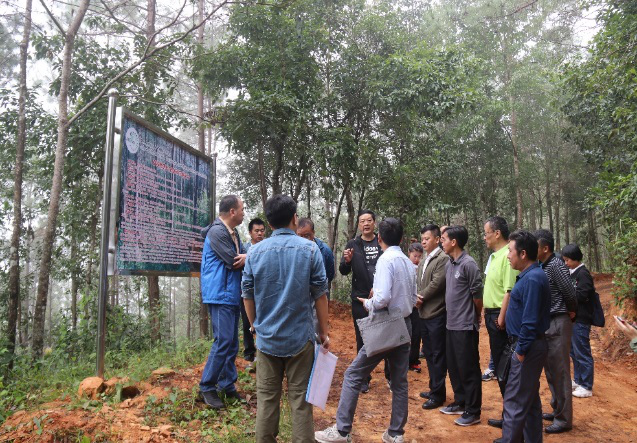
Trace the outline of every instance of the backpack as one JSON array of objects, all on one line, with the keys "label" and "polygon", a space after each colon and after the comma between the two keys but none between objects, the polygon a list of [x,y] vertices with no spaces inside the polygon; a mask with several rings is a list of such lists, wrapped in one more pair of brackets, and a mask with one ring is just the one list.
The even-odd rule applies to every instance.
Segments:
[{"label": "backpack", "polygon": [[592,306],[592,326],[603,327],[605,326],[605,318],[603,309],[600,300],[599,294],[596,292],[590,297],[590,301]]}]

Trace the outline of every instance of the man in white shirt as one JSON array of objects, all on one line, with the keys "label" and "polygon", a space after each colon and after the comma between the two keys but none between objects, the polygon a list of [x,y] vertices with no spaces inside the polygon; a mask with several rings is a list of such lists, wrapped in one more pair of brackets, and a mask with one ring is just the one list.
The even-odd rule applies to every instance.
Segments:
[{"label": "man in white shirt", "polygon": [[[320,443],[351,442],[351,430],[361,385],[376,366],[385,358],[388,362],[391,375],[392,399],[392,409],[390,425],[382,437],[382,441],[388,443],[400,443],[404,441],[403,434],[408,415],[408,386],[407,375],[410,344],[406,343],[387,351],[368,357],[364,345],[345,373],[336,419],[336,424],[329,428],[315,433],[316,440]],[[384,252],[377,261],[373,287],[373,296],[368,299],[358,298],[367,311],[372,311],[387,308],[400,310],[409,331],[411,330],[409,317],[416,302],[416,278],[413,264],[402,251],[399,246],[403,236],[403,228],[399,219],[387,218],[379,224],[378,242]]]}]

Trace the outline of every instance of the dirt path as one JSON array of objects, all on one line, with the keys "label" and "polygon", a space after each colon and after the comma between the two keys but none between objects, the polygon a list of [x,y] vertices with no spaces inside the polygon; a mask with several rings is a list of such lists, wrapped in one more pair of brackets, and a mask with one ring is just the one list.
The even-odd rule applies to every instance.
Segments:
[{"label": "dirt path", "polygon": [[[601,350],[598,328],[594,328],[592,344],[595,361],[594,397],[586,399],[574,398],[574,429],[568,433],[557,435],[545,435],[545,442],[593,443],[602,442],[637,442],[637,356],[627,356],[615,362],[610,361]],[[419,392],[428,389],[428,374],[423,360],[423,373],[409,372],[409,405],[410,411],[405,436],[406,442],[490,442],[501,436],[501,431],[486,425],[487,418],[499,418],[502,401],[496,381],[483,382],[483,396],[482,423],[468,428],[459,427],[452,422],[457,416],[447,416],[436,410],[423,410]],[[380,437],[389,424],[391,404],[391,395],[385,382],[381,364],[374,372],[370,392],[360,395],[352,433],[356,441],[364,442],[380,441]],[[353,324],[346,307],[334,311],[331,323],[334,353],[339,357],[336,374],[326,411],[315,410],[316,429],[321,429],[334,423],[343,373],[355,355]],[[488,334],[483,324],[480,334],[481,368],[487,367],[489,357]],[[597,282],[597,287],[606,308],[610,303],[611,280],[605,278]],[[550,393],[544,377],[542,377],[541,396],[544,410],[548,411]],[[452,400],[452,389],[447,378],[447,403]],[[626,341],[620,335],[619,340]]]},{"label": "dirt path", "polygon": [[[167,415],[158,414],[150,425],[148,421],[149,407],[147,401],[151,396],[156,399],[166,398],[175,390],[190,391],[198,383],[204,363],[196,367],[179,371],[176,375],[162,380],[139,384],[144,393],[139,397],[116,404],[83,407],[80,401],[68,398],[44,405],[37,410],[16,413],[0,427],[0,442],[70,442],[81,441],[77,435],[87,435],[91,441],[134,442],[193,442],[204,441],[201,422],[197,420],[186,421],[184,426],[172,425]],[[603,330],[595,328],[592,343],[595,360],[595,376],[594,397],[587,399],[574,399],[574,430],[568,433],[544,438],[548,442],[589,443],[606,442],[637,442],[637,356],[617,351],[627,347],[624,336],[614,337],[612,324]],[[490,442],[501,435],[500,431],[486,425],[486,419],[497,417],[501,409],[501,400],[496,381],[483,382],[482,424],[463,429],[453,423],[455,416],[445,416],[436,410],[426,411],[421,408],[422,400],[418,394],[428,386],[427,372],[424,363],[422,374],[409,372],[410,413],[405,436],[407,442]],[[316,430],[333,424],[344,371],[355,356],[354,332],[348,306],[334,304],[331,308],[331,334],[334,352],[340,359],[325,413],[315,408]],[[358,405],[353,434],[356,442],[378,442],[389,422],[391,395],[385,383],[381,364],[374,373],[370,393],[361,395]],[[610,308],[610,291],[612,284],[609,276],[595,280],[607,313],[607,320],[616,308]],[[486,367],[489,355],[487,334],[483,327],[480,339],[481,367]],[[546,411],[550,394],[544,379],[541,390],[543,404]],[[255,399],[251,398],[246,408],[250,414],[256,414]],[[240,370],[246,364],[240,358],[236,360]],[[448,402],[453,391],[447,381]]]}]

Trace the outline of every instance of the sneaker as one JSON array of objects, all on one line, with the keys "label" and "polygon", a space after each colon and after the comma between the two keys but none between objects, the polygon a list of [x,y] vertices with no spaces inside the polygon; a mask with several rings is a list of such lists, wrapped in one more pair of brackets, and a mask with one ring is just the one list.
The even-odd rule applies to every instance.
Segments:
[{"label": "sneaker", "polygon": [[572,391],[574,391],[579,387],[581,386],[574,381],[576,380],[572,380]]},{"label": "sneaker", "polygon": [[419,373],[421,373],[421,366],[419,363],[409,364],[409,370]]},{"label": "sneaker", "polygon": [[496,378],[494,371],[491,371],[493,370],[487,368],[483,373],[482,377],[482,381],[484,382],[488,381],[493,380]]},{"label": "sneaker", "polygon": [[205,404],[209,406],[213,409],[221,409],[225,407],[223,402],[218,395],[216,391],[208,391],[200,393],[202,397]]},{"label": "sneaker", "polygon": [[582,398],[587,398],[592,396],[593,395],[592,390],[587,389],[581,386],[579,386],[573,391],[572,395],[575,397]]},{"label": "sneaker", "polygon": [[327,428],[324,430],[315,432],[315,440],[319,443],[336,443],[340,442],[347,443],[351,443],[352,441],[350,433],[346,436],[342,436],[338,431],[336,424],[331,427]]},{"label": "sneaker", "polygon": [[441,413],[449,415],[462,415],[464,412],[464,405],[462,405],[454,402],[450,404],[443,408],[439,409]]},{"label": "sneaker", "polygon": [[397,435],[393,437],[389,435],[388,430],[386,430],[382,436],[382,442],[385,443],[404,443],[404,437],[401,435]]},{"label": "sneaker", "polygon": [[471,414],[467,412],[464,412],[461,417],[455,420],[454,423],[460,426],[469,426],[480,423],[480,416],[475,414]]},{"label": "sneaker", "polygon": [[361,393],[368,393],[370,389],[369,382],[365,381],[363,383],[361,387]]}]

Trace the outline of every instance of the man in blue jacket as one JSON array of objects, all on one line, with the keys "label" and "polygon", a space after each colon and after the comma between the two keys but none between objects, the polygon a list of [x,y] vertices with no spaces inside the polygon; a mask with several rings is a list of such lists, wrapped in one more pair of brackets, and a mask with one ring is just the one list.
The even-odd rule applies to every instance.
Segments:
[{"label": "man in blue jacket", "polygon": [[202,230],[202,235],[205,239],[201,267],[201,278],[202,301],[207,305],[213,328],[213,344],[202,375],[200,390],[205,403],[215,409],[223,408],[224,404],[218,393],[223,392],[226,398],[241,399],[234,385],[237,379],[235,360],[239,349],[238,328],[240,314],[241,292],[241,274],[246,256],[245,251],[240,241],[236,227],[242,223],[244,216],[244,203],[237,195],[229,195],[222,198],[219,204],[219,216],[213,223]]},{"label": "man in blue jacket", "polygon": [[503,419],[503,436],[493,443],[539,443],[543,442],[542,431],[542,407],[539,393],[541,372],[547,359],[548,349],[545,332],[549,327],[551,298],[549,280],[537,261],[536,237],[528,231],[517,230],[509,236],[508,259],[512,268],[521,272],[510,294],[505,323],[510,345],[514,346],[506,386],[504,392]]}]

